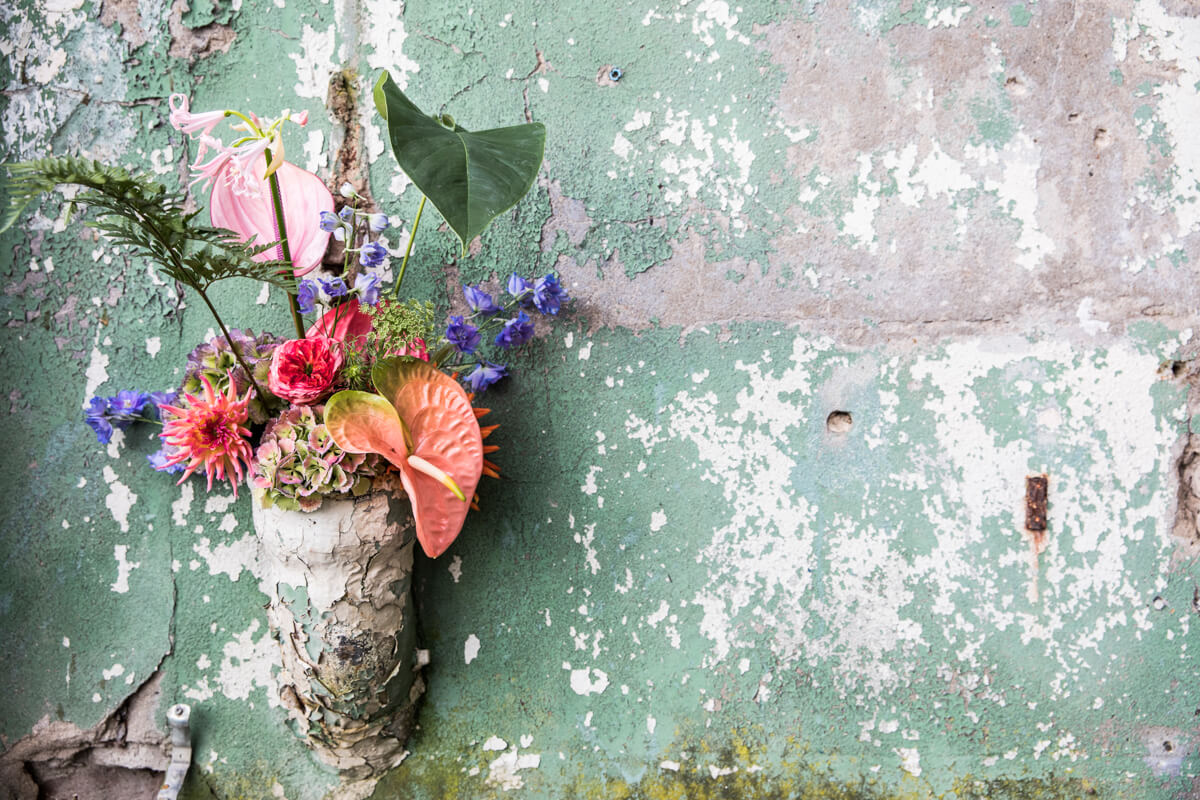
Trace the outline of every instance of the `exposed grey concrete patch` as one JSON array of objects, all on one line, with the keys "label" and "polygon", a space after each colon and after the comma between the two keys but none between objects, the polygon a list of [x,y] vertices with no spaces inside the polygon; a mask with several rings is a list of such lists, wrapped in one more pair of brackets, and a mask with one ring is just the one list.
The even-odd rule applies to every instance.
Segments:
[{"label": "exposed grey concrete patch", "polygon": [[169,762],[167,739],[156,727],[155,720],[161,694],[162,671],[157,671],[93,729],[83,730],[69,722],[44,717],[29,735],[7,747],[0,757],[0,788],[5,789],[4,800],[38,800],[43,797],[152,797]]},{"label": "exposed grey concrete patch", "polygon": [[548,190],[552,213],[542,228],[541,237],[541,252],[549,252],[554,249],[557,235],[560,231],[566,234],[571,247],[580,247],[593,224],[582,201],[563,196],[560,180],[543,180],[542,185]]},{"label": "exposed grey concrete patch", "polygon": [[228,51],[236,36],[231,26],[215,22],[196,28],[188,28],[183,21],[183,15],[187,13],[189,6],[187,0],[175,0],[171,7],[168,24],[171,41],[169,55],[179,58],[185,58],[190,61]]},{"label": "exposed grey concrete patch", "polygon": [[138,48],[149,40],[148,28],[143,25],[138,0],[107,0],[101,4],[99,16],[100,23],[108,27],[117,24],[121,26],[121,37],[132,48]]}]

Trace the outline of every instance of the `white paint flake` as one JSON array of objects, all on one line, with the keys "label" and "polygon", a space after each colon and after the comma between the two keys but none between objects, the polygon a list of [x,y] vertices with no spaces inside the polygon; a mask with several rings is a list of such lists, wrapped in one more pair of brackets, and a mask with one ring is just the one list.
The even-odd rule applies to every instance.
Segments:
[{"label": "white paint flake", "polygon": [[1093,298],[1090,297],[1082,299],[1076,313],[1080,326],[1088,335],[1094,336],[1109,329],[1109,323],[1096,320],[1092,317],[1093,303]]},{"label": "white paint flake", "polygon": [[128,487],[118,480],[116,472],[110,466],[105,465],[102,472],[105,481],[109,487],[109,492],[104,502],[122,532],[129,532],[128,516],[131,508],[138,498]]},{"label": "white paint flake", "polygon": [[95,394],[98,388],[109,380],[107,369],[110,358],[97,347],[93,346],[90,357],[90,361],[85,373],[85,386],[83,402],[84,407]]},{"label": "white paint flake", "polygon": [[540,768],[540,754],[518,754],[518,748],[514,748],[502,754],[489,764],[488,784],[506,791],[521,789],[525,784],[518,772],[520,770]]},{"label": "white paint flake", "polygon": [[116,593],[123,594],[129,592],[129,577],[133,569],[140,567],[140,562],[131,562],[127,560],[129,545],[114,545],[114,557],[117,563],[118,576],[115,582],[111,585],[111,590]]},{"label": "white paint flake", "polygon": [[192,549],[206,564],[210,575],[226,574],[232,582],[238,581],[244,569],[253,576],[258,576],[258,541],[256,535],[252,532],[237,540],[212,546],[211,541],[207,536],[192,544]]},{"label": "white paint flake", "polygon": [[194,488],[190,482],[186,482],[180,485],[180,497],[171,504],[173,523],[177,526],[185,526],[187,523],[187,516],[190,510],[194,497]]},{"label": "white paint flake", "polygon": [[505,740],[493,735],[481,746],[484,751],[503,751],[507,749],[507,744]]},{"label": "white paint flake", "polygon": [[901,758],[901,769],[916,777],[920,777],[922,770],[920,766],[920,757],[917,748],[893,748],[895,753]]},{"label": "white paint flake", "polygon": [[329,77],[337,68],[334,59],[335,26],[331,25],[323,32],[306,24],[302,28],[300,40],[300,52],[288,54],[295,64],[298,78],[293,90],[297,96],[324,101],[329,89]]},{"label": "white paint flake", "polygon": [[161,349],[161,337],[155,336],[153,337],[148,337],[145,341],[145,348],[146,352],[151,358],[155,358]]},{"label": "white paint flake", "polygon": [[472,633],[468,637],[465,642],[464,649],[464,656],[465,664],[469,665],[478,655],[481,645],[480,641],[476,635]]},{"label": "white paint flake", "polygon": [[[573,691],[577,694],[583,696],[603,693],[609,685],[608,675],[604,671],[594,668],[582,668],[570,670],[570,684]],[[569,663],[565,667],[570,668]]]},{"label": "white paint flake", "polygon": [[447,569],[451,576],[454,583],[458,583],[462,575],[462,557],[456,554]]},{"label": "white paint flake", "polygon": [[258,619],[254,619],[245,631],[235,634],[233,639],[222,647],[223,656],[216,683],[223,696],[233,700],[247,700],[254,689],[263,689],[270,707],[274,707],[280,704],[272,675],[272,668],[278,659],[278,645],[265,630],[256,642],[252,637],[262,625]]}]

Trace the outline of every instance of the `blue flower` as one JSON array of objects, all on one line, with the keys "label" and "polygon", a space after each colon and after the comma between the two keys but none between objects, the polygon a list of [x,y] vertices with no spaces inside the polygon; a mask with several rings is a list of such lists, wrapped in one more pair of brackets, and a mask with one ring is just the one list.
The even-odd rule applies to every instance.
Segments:
[{"label": "blue flower", "polygon": [[361,273],[356,277],[354,291],[359,294],[361,303],[366,305],[373,306],[379,302],[380,296],[381,279],[378,274],[370,273]]},{"label": "blue flower", "polygon": [[469,307],[473,312],[484,315],[491,315],[497,313],[501,310],[494,301],[491,295],[479,289],[478,286],[468,285],[464,287],[464,294]]},{"label": "blue flower", "polygon": [[320,216],[319,227],[322,231],[329,232],[335,231],[341,224],[339,217],[331,212],[327,211],[321,211]]},{"label": "blue flower", "polygon": [[507,374],[505,366],[489,362],[480,362],[474,371],[467,376],[466,380],[474,393],[481,393],[489,386],[493,385]]},{"label": "blue flower", "polygon": [[388,255],[387,249],[383,246],[376,242],[371,242],[364,245],[361,250],[359,262],[363,267],[371,268],[380,266]]},{"label": "blue flower", "polygon": [[342,208],[338,215],[341,221],[345,223],[349,223],[353,220],[356,210],[349,206],[347,206]]},{"label": "blue flower", "polygon": [[333,231],[333,238],[337,241],[344,242],[346,237],[346,231],[345,227],[340,226]]},{"label": "blue flower", "polygon": [[167,451],[168,445],[164,445],[162,448],[154,453],[147,456],[149,462],[157,471],[164,471],[170,474],[176,474],[183,471],[185,466],[182,462],[168,465],[166,462],[173,455]]},{"label": "blue flower", "polygon": [[373,213],[368,216],[370,230],[377,233],[381,232],[387,229],[390,225],[387,215],[380,213]]},{"label": "blue flower", "polygon": [[107,404],[110,412],[115,416],[122,418],[124,425],[118,424],[118,427],[126,428],[133,417],[140,416],[149,399],[149,394],[132,390],[122,390],[115,396],[109,399]]},{"label": "blue flower", "polygon": [[561,303],[570,299],[566,291],[561,285],[557,277],[553,273],[549,273],[535,282],[533,289],[533,301],[538,310],[545,314],[556,315],[560,309]]},{"label": "blue flower", "polygon": [[92,397],[85,412],[85,421],[93,430],[100,444],[108,444],[112,438],[113,428],[110,419],[110,411],[107,399],[99,397]]},{"label": "blue flower", "polygon": [[494,342],[497,346],[504,348],[518,347],[522,345],[532,337],[534,328],[529,316],[522,310],[518,316],[506,322],[501,330],[497,333]]},{"label": "blue flower", "polygon": [[297,300],[299,311],[304,314],[312,313],[315,309],[315,304],[319,290],[316,281],[311,279],[303,279],[299,285],[297,295]]},{"label": "blue flower", "polygon": [[173,405],[178,401],[179,393],[177,389],[164,392],[150,392],[148,395],[149,401],[143,413],[148,419],[160,419],[160,414],[159,405]]},{"label": "blue flower", "polygon": [[513,273],[508,280],[506,286],[508,293],[514,297],[520,297],[530,291],[532,287],[530,283],[520,276],[515,273]]},{"label": "blue flower", "polygon": [[446,331],[446,339],[460,352],[467,354],[473,354],[480,343],[481,337],[477,328],[465,322],[462,316],[456,315],[450,317],[450,322]]},{"label": "blue flower", "polygon": [[341,277],[336,277],[328,281],[322,280],[320,282],[326,294],[331,298],[340,297],[346,295],[349,290]]}]

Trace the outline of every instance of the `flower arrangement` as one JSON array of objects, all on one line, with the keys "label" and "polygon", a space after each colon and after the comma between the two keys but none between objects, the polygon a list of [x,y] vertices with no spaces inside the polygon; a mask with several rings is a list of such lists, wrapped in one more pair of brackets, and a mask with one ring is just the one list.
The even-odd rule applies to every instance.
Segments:
[{"label": "flower arrangement", "polygon": [[[536,123],[472,133],[447,116],[424,115],[384,72],[373,89],[376,106],[387,126],[394,156],[422,196],[396,277],[388,286],[390,251],[380,238],[392,225],[391,219],[345,183],[335,197],[320,178],[286,161],[284,131],[289,124],[307,125],[308,114],[285,111],[273,119],[226,109],[193,113],[185,95],[171,96],[169,122],[197,143],[191,190],[208,193],[209,226],[185,207],[189,199],[145,175],[73,157],[47,158],[8,166],[11,203],[0,229],[11,226],[24,208],[40,194],[71,183],[81,188],[69,203],[94,212],[86,224],[153,263],[164,275],[193,291],[211,312],[221,332],[190,352],[182,384],[165,393],[130,391],[88,400],[83,416],[102,444],[137,421],[161,423],[162,450],[148,457],[153,468],[188,479],[195,473],[237,489],[248,481],[264,506],[312,512],[327,498],[351,498],[372,490],[402,487],[412,504],[417,537],[428,556],[437,557],[458,535],[482,474],[497,475],[484,440],[494,427],[481,427],[472,400],[509,373],[500,355],[531,340],[534,314],[555,315],[569,298],[557,275],[510,276],[499,293],[471,284],[463,289],[468,313],[451,316],[444,329],[435,329],[433,305],[401,296],[402,283],[426,201],[433,203],[463,247],[527,193],[542,163],[545,129]],[[208,292],[213,283],[232,278],[260,280],[285,290],[294,330],[292,338],[227,326]],[[341,269],[320,269],[333,240],[341,246]],[[220,138],[226,123],[233,123],[229,143]]]}]

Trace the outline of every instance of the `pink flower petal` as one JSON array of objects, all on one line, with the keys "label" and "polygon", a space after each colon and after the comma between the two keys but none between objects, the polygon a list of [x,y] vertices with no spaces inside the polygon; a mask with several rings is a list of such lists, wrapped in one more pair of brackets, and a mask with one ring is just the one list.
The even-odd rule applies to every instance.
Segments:
[{"label": "pink flower petal", "polygon": [[[276,173],[279,181],[294,272],[296,276],[303,276],[319,265],[327,247],[330,234],[319,228],[320,211],[333,211],[333,198],[319,177],[285,161]],[[255,235],[259,244],[270,243],[278,238],[268,182],[263,178],[266,168],[265,158],[259,158],[253,165],[253,173],[233,174],[234,161],[227,161],[213,183],[210,199],[210,216],[214,226],[228,228],[240,234],[244,242]],[[279,257],[277,253],[265,252],[256,259],[263,261]],[[245,186],[239,188],[237,178],[244,179]]]}]

